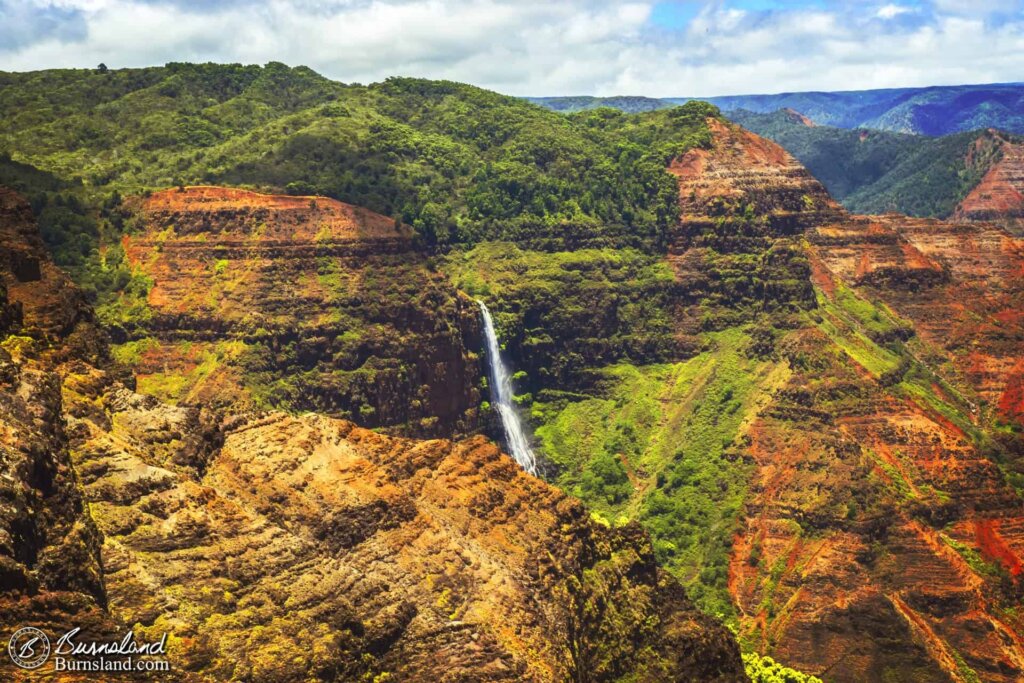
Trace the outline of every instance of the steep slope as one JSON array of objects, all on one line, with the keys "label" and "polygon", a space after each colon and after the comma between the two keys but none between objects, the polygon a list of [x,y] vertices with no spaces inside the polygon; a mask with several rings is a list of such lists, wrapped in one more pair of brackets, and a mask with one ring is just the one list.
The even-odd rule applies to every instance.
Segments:
[{"label": "steep slope", "polygon": [[[699,105],[629,116],[604,108],[563,117],[465,86],[405,79],[339,93],[339,99],[277,117],[199,150],[157,137],[150,163],[132,166],[148,139],[131,135],[102,150],[94,139],[80,163],[98,184],[73,190],[95,205],[98,237],[86,273],[125,280],[99,293],[99,316],[115,337],[115,358],[135,371],[123,380],[88,334],[76,336],[94,361],[44,367],[62,393],[67,438],[46,449],[61,475],[77,472],[93,522],[104,534],[102,592],[76,578],[58,581],[29,565],[15,571],[45,578],[41,594],[20,589],[12,603],[30,605],[51,586],[84,601],[99,631],[123,616],[156,634],[167,624],[181,634],[176,664],[207,676],[258,679],[377,676],[560,679],[583,667],[611,681],[636,669],[640,680],[737,678],[735,649],[676,595],[681,582],[702,610],[731,621],[747,646],[836,681],[1013,681],[1021,677],[1021,528],[1020,242],[993,224],[849,216],[790,154]],[[524,476],[486,440],[451,434],[486,427],[485,385],[459,380],[480,376],[474,307],[458,290],[488,302],[550,479],[565,493]],[[267,195],[234,189],[184,186],[121,203],[114,190],[180,173],[367,199],[380,214],[320,197]],[[74,288],[18,289],[17,276],[35,278],[31,258],[11,258],[10,287],[35,308],[89,319]],[[162,74],[142,101],[185,116],[200,69]],[[59,170],[78,149],[36,149],[32,120],[4,128],[17,157]],[[59,546],[82,514],[74,505],[41,526],[41,546]],[[29,317],[49,356],[70,358],[60,325]],[[264,405],[329,411],[352,419],[257,412]],[[144,112],[122,93],[110,101],[132,123]],[[456,392],[414,385],[419,372],[434,382],[455,375]],[[90,121],[77,89],[67,105],[78,126]],[[79,564],[88,576],[98,549],[84,542]],[[426,443],[396,437],[399,432],[456,437]],[[3,305],[0,320],[16,324],[18,308]]]},{"label": "steep slope", "polygon": [[[793,666],[839,681],[871,677],[892,680],[949,679],[1016,680],[1022,670],[1021,626],[1008,610],[1020,596],[1022,501],[988,453],[1002,459],[1011,479],[1020,473],[1019,445],[994,446],[982,430],[1012,417],[1002,408],[1013,393],[1023,336],[1019,327],[1021,243],[991,226],[957,225],[889,218],[882,222],[839,215],[806,224],[818,307],[807,322],[777,339],[775,347],[789,374],[749,424],[738,444],[739,456],[753,465],[744,521],[733,545],[728,586],[740,612],[741,634]],[[690,219],[689,183],[680,184],[684,227],[707,219]],[[920,339],[906,337],[912,328],[920,331]]]},{"label": "steep slope", "polygon": [[[809,234],[821,307],[819,324],[786,338],[779,349],[794,372],[771,406],[751,425],[749,452],[756,464],[745,527],[734,548],[730,584],[750,633],[784,660],[839,680],[858,680],[858,672],[869,671],[898,680],[969,680],[973,674],[986,681],[1016,680],[1021,670],[1021,626],[1010,609],[1019,598],[1021,503],[990,454],[1010,458],[1007,469],[1019,472],[1018,446],[994,447],[980,427],[998,420],[997,398],[1013,383],[1021,346],[1015,322],[997,322],[1007,307],[1019,311],[1020,295],[1011,278],[979,283],[978,265],[994,255],[1019,268],[1019,246],[1005,252],[1009,236],[998,236],[978,257],[971,247],[985,238],[976,228],[898,220],[891,227],[874,220],[857,219],[838,225],[817,228]],[[985,412],[970,397],[990,399]],[[898,344],[913,328],[922,336]],[[1009,286],[1008,298],[998,297],[999,286]],[[978,327],[979,314],[993,325]]]},{"label": "steep slope", "polygon": [[[80,449],[85,487],[106,537],[107,584],[112,609],[129,621],[147,624],[146,632],[173,631],[183,642],[171,660],[217,679],[306,680],[308,676],[345,680],[387,672],[402,680],[562,680],[581,670],[601,681],[633,673],[643,681],[682,675],[718,680],[739,680],[736,651],[721,628],[688,606],[680,589],[659,570],[637,529],[608,532],[592,525],[583,508],[522,471],[482,437],[461,443],[395,441],[340,421],[314,416],[295,418],[274,414],[260,419],[236,421],[226,428],[223,446],[198,480],[193,473],[165,471],[146,451],[144,437],[128,428],[108,434],[87,421],[81,426],[93,432]],[[145,399],[107,394],[114,420],[135,425]],[[118,453],[118,468],[104,468],[111,439],[133,441],[141,446]],[[130,481],[121,473],[142,468],[152,475]]]},{"label": "steep slope", "polygon": [[668,169],[679,179],[681,220],[667,260],[693,303],[674,312],[695,335],[700,354],[688,361],[658,366],[614,366],[587,394],[534,407],[542,450],[564,470],[559,480],[610,519],[638,521],[650,530],[659,556],[707,609],[733,615],[746,646],[831,681],[1017,680],[1023,671],[1022,626],[1014,608],[1021,592],[1021,431],[1016,413],[1021,342],[1021,243],[992,225],[848,216],[797,162],[776,145],[733,126],[710,121],[714,143],[679,157]]},{"label": "steep slope", "polygon": [[668,260],[691,305],[688,312],[695,326],[707,330],[750,321],[763,311],[813,306],[813,294],[808,284],[808,268],[793,239],[809,227],[841,214],[841,209],[818,182],[794,158],[777,145],[733,125],[717,120],[708,122],[715,140],[708,149],[693,149],[669,163],[668,170],[678,180],[680,224],[670,236]]},{"label": "steep slope", "polygon": [[130,289],[108,308],[121,338],[114,354],[132,365],[141,390],[168,400],[240,408],[251,405],[326,412],[407,433],[437,435],[469,432],[477,425],[479,322],[475,306],[430,269],[423,254],[414,248],[411,231],[378,214],[322,197],[275,196],[222,188],[193,187],[156,193],[127,206],[138,232],[125,236],[122,246],[135,277],[145,285],[144,299]]},{"label": "steep slope", "polygon": [[[0,513],[0,618],[6,630],[30,624],[57,630],[74,619],[88,633],[112,634],[118,625],[103,610],[108,601],[102,569],[100,532],[89,514],[86,499],[72,463],[68,434],[62,424],[61,379],[53,367],[71,355],[89,358],[102,349],[102,341],[83,299],[64,274],[49,262],[26,202],[15,193],[0,187],[0,423],[0,494],[5,502]],[[6,656],[1,667],[11,666]]]},{"label": "steep slope", "polygon": [[[397,440],[320,415],[250,414],[223,418],[204,407],[173,406],[131,390],[113,375],[89,309],[77,289],[47,258],[22,198],[0,191],[0,225],[3,331],[2,441],[8,499],[0,529],[5,630],[32,623],[55,635],[73,626],[83,626],[83,636],[113,641],[129,626],[143,639],[170,632],[168,655],[177,680],[305,680],[561,680],[587,675],[589,680],[744,680],[738,649],[725,629],[694,610],[677,583],[656,566],[649,544],[637,527],[610,530],[593,523],[581,505],[524,472],[482,436],[461,442]],[[248,217],[221,193],[202,190],[203,200],[239,219]],[[20,676],[5,657],[0,674]],[[347,211],[323,209],[341,221]]]},{"label": "steep slope", "polygon": [[922,217],[948,217],[962,200],[979,187],[984,176],[998,166],[1005,153],[1012,156],[1019,138],[992,130],[957,134],[933,138],[897,133],[864,129],[846,130],[827,126],[809,127],[785,111],[763,114],[739,110],[728,113],[731,120],[780,144],[803,163],[849,211],[864,213],[882,213],[892,211]]},{"label": "steep slope", "polygon": [[[1001,146],[999,157],[988,169],[981,181],[959,204],[952,217],[957,220],[984,220],[996,222],[1017,235],[1024,234],[1024,142],[1006,140]],[[989,134],[998,136],[998,132]]]}]

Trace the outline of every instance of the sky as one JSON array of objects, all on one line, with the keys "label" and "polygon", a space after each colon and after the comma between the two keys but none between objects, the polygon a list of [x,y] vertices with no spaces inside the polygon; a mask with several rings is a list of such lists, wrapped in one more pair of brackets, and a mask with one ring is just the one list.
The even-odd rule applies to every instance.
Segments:
[{"label": "sky", "polygon": [[263,63],[275,61],[308,66],[339,81],[367,83],[398,75],[459,80],[517,96],[591,95],[704,96],[815,90],[837,90],[1024,81],[1024,0],[500,0],[75,0],[0,0],[0,70],[21,71],[62,67],[137,67],[184,61]]}]

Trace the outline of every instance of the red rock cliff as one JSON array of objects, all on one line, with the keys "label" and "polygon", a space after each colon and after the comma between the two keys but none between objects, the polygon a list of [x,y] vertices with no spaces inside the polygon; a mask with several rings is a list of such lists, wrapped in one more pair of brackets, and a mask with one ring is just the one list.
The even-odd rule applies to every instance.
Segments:
[{"label": "red rock cliff", "polygon": [[680,178],[681,224],[669,257],[683,283],[700,294],[686,315],[734,323],[737,306],[752,315],[801,307],[809,318],[780,317],[790,328],[774,349],[789,377],[739,440],[741,457],[754,465],[745,514],[733,546],[729,587],[740,613],[742,639],[788,664],[831,681],[967,680],[968,671],[985,681],[1018,681],[1024,674],[1024,626],[1018,614],[1024,553],[1024,509],[1020,495],[1008,482],[1024,469],[1019,432],[1007,426],[1019,421],[1024,348],[1021,241],[993,224],[847,216],[793,159],[776,146],[738,128],[716,123],[714,147],[688,153],[668,169]]},{"label": "red rock cliff", "polygon": [[198,187],[160,192],[133,204],[139,232],[123,240],[129,262],[150,284],[145,302],[124,325],[123,337],[142,359],[135,366],[141,389],[187,403],[266,406],[320,411],[409,434],[463,434],[476,427],[479,399],[478,314],[474,303],[459,295],[413,246],[410,231],[375,213],[326,198],[277,196],[223,188]]}]

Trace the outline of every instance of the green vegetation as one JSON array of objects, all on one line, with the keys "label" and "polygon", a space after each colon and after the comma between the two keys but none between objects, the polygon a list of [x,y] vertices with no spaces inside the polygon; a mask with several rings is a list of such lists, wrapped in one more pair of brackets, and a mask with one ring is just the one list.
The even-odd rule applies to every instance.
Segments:
[{"label": "green vegetation", "polygon": [[821,314],[818,326],[843,352],[877,378],[901,368],[901,359],[899,353],[874,340],[883,338],[886,333],[899,329],[883,311],[848,290],[839,289],[834,303],[819,292],[818,296]]},{"label": "green vegetation", "polygon": [[[863,128],[929,136],[936,136],[991,128],[1024,134],[1024,119],[1019,106],[1023,89],[1020,83],[987,85],[938,86],[922,88],[889,88],[876,90],[784,93],[775,95],[745,95],[713,97],[707,99],[731,116],[756,112],[765,116],[786,109],[797,111],[819,124],[843,129]],[[628,111],[639,111],[682,104],[691,98],[673,97],[658,99],[639,97],[568,97],[529,98],[534,102],[558,111],[575,111],[602,106],[611,106]]]},{"label": "green vegetation", "polygon": [[[322,194],[378,211],[415,230],[420,245],[439,256],[437,262],[468,291],[517,301],[518,320],[502,302],[495,308],[507,343],[516,358],[530,358],[519,401],[527,407],[540,386],[584,386],[591,369],[621,359],[642,363],[676,360],[692,352],[680,347],[667,310],[672,274],[658,259],[677,216],[677,184],[664,168],[669,158],[712,141],[705,121],[718,110],[701,103],[630,116],[606,107],[568,117],[517,99],[457,83],[398,78],[367,86],[330,81],[303,67],[171,63],[163,67],[119,70],[67,70],[0,74],[0,163],[43,213],[44,230],[58,264],[67,268],[95,302],[98,316],[119,342],[153,336],[149,295],[153,282],[127,266],[120,238],[133,230],[137,218],[121,205],[121,197],[187,184],[228,184],[299,195]],[[426,400],[420,361],[399,348],[395,321],[407,320],[410,301],[424,310],[438,307],[437,286],[423,286],[423,260],[417,257],[411,276],[403,266],[365,269],[357,277],[327,260],[317,260],[316,283],[333,305],[318,318],[339,332],[331,341],[294,335],[286,320],[249,317],[238,322],[250,347],[237,358],[239,377],[257,405],[289,409],[316,409],[377,424],[403,419],[400,405],[380,413],[390,387],[403,386],[413,405]],[[210,259],[214,284],[205,300],[191,302],[200,310],[212,310],[245,273],[226,259]],[[177,377],[188,368],[150,368],[146,386],[169,398],[189,395],[195,382]],[[500,272],[499,281],[474,284],[473,259]],[[596,465],[595,478],[609,474]]]},{"label": "green vegetation", "polygon": [[174,64],[163,67],[100,71],[63,70],[0,74],[0,147],[17,159],[66,181],[133,194],[148,188],[201,183],[243,184],[300,194],[323,194],[376,210],[414,227],[425,242],[440,245],[500,238],[523,241],[652,245],[658,243],[675,217],[675,183],[663,169],[668,157],[694,145],[709,142],[704,118],[718,111],[703,102],[631,117],[607,108],[570,118],[520,100],[457,83],[398,78],[369,86],[337,84],[304,67]]},{"label": "green vegetation", "polygon": [[[470,315],[455,289],[487,301],[516,374],[517,402],[529,417],[556,484],[588,504],[593,518],[614,528],[635,521],[650,533],[658,561],[683,582],[701,609],[735,621],[727,571],[752,472],[747,427],[774,395],[772,421],[807,420],[782,447],[811,449],[799,500],[782,500],[797,539],[860,522],[863,513],[883,520],[891,507],[950,497],[921,483],[902,452],[870,451],[863,466],[836,441],[813,442],[811,431],[844,408],[872,398],[878,385],[950,420],[984,446],[986,438],[970,419],[971,404],[917,359],[922,344],[892,310],[840,284],[828,297],[811,286],[809,261],[796,224],[770,220],[758,206],[763,197],[717,200],[713,220],[676,229],[678,185],[664,169],[669,158],[712,141],[704,120],[718,111],[700,102],[631,115],[589,103],[568,116],[462,84],[399,78],[368,86],[334,83],[304,68],[172,64],[154,69],[0,74],[0,150],[0,180],[28,194],[58,263],[67,267],[95,301],[98,318],[114,334],[114,359],[137,370],[139,390],[170,401],[203,401],[218,388],[247,407],[320,411],[372,426],[448,435],[480,428],[477,379],[454,377],[436,348],[463,350],[468,336],[456,316]],[[344,258],[314,255],[293,291],[276,290],[285,304],[265,311],[219,311],[234,341],[182,341],[160,338],[148,301],[154,282],[128,267],[119,239],[134,229],[120,196],[197,182],[240,185],[301,195],[323,194],[374,209],[416,230],[418,252]],[[864,188],[889,187],[868,199],[915,212],[941,212],[980,175],[985,157],[969,168],[952,163],[967,138],[925,144],[896,135],[878,138],[816,130],[830,158],[859,144],[835,177],[852,203]],[[627,576],[634,559],[615,553],[559,590],[583,626],[605,590]],[[218,298],[245,285],[253,270],[217,252],[200,265],[214,284],[195,298],[200,313],[215,310]],[[759,540],[747,560],[759,565],[767,620],[785,619],[786,554],[767,562]],[[613,649],[595,648],[600,639],[577,638],[568,653],[580,670],[615,672],[631,640],[616,636]],[[754,682],[816,682],[765,657],[746,655],[747,671]],[[630,633],[654,626],[629,604],[645,597],[626,593],[616,624]],[[443,398],[467,399],[446,425],[431,411],[448,382],[465,382]],[[946,537],[946,542],[980,572],[978,553]],[[889,479],[897,500],[876,501],[876,479]],[[664,259],[671,231],[674,245],[688,248],[687,259]],[[794,197],[788,210],[813,209],[815,197]],[[443,591],[436,606],[454,620],[458,614]],[[785,386],[794,372],[807,375],[802,385]]]},{"label": "green vegetation", "polygon": [[814,676],[808,675],[784,666],[767,656],[763,657],[755,653],[745,653],[743,657],[746,672],[752,683],[822,683],[820,679]]},{"label": "green vegetation", "polygon": [[569,252],[526,251],[511,243],[483,243],[468,251],[453,251],[440,265],[458,288],[489,303],[500,337],[523,376],[516,379],[519,387],[530,392],[557,387],[563,390],[578,390],[589,384],[592,371],[622,358],[643,364],[688,356],[676,338],[668,311],[675,278],[663,260],[635,249],[585,249]]},{"label": "green vegetation", "polygon": [[122,217],[117,209],[121,201],[119,193],[93,190],[85,186],[80,178],[63,179],[29,165],[12,160],[7,153],[0,153],[0,185],[17,190],[27,198],[39,225],[42,237],[55,261],[69,271],[89,297],[101,305],[111,303],[129,284],[132,278],[118,240],[124,227]]},{"label": "green vegetation", "polygon": [[999,565],[986,561],[978,550],[954,539],[944,533],[940,533],[941,538],[950,548],[954,549],[975,572],[983,576],[1000,577],[1002,573]]},{"label": "green vegetation", "polygon": [[748,358],[745,353],[751,339],[739,329],[709,335],[709,350],[683,363],[639,367],[623,363],[602,370],[597,395],[583,399],[545,390],[534,405],[532,415],[544,453],[559,468],[558,483],[614,523],[637,520],[650,531],[660,561],[687,584],[692,597],[710,614],[733,615],[726,584],[729,549],[746,490],[748,467],[739,460],[733,447],[765,393],[783,381],[785,368]]},{"label": "green vegetation", "polygon": [[150,337],[145,337],[140,339],[113,346],[111,350],[113,358],[118,362],[133,368],[139,365],[145,353],[153,350],[159,348],[160,344],[157,340]]},{"label": "green vegetation", "polygon": [[804,164],[826,187],[833,196],[853,212],[871,214],[894,211],[914,216],[946,217],[967,194],[979,183],[991,164],[1000,157],[999,142],[1001,138],[1017,140],[1017,136],[978,131],[953,134],[935,138],[903,133],[861,129],[849,130],[824,126],[808,127],[785,110],[763,115],[745,111],[733,111],[728,114],[732,120],[778,143]]},{"label": "green vegetation", "polygon": [[526,98],[531,102],[562,113],[573,113],[602,108],[612,108],[627,113],[637,113],[672,107],[674,105],[664,100],[640,96],[623,96],[603,97],[581,96],[562,96],[560,97],[540,97]]},{"label": "green vegetation", "polygon": [[961,679],[966,683],[982,683],[982,679],[978,675],[976,671],[970,667],[959,652],[953,649],[953,657],[957,665],[957,671]]}]

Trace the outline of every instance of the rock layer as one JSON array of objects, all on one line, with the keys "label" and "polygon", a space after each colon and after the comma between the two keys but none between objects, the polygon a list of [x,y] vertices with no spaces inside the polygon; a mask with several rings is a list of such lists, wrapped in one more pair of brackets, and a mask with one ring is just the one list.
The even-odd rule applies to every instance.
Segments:
[{"label": "rock layer", "polygon": [[[120,625],[104,608],[108,602],[101,553],[102,537],[91,515],[73,460],[70,436],[63,421],[62,374],[68,367],[86,364],[82,359],[103,357],[104,339],[92,323],[92,314],[81,294],[48,259],[26,201],[16,193],[0,187],[0,502],[0,621],[6,634],[21,626],[35,626],[53,632],[63,632],[72,621],[92,636],[111,636]],[[5,655],[0,666],[0,677],[17,679],[21,675]]]},{"label": "rock layer", "polygon": [[156,193],[132,206],[139,233],[124,238],[124,249],[134,269],[151,283],[144,308],[125,323],[141,387],[168,399],[237,407],[244,404],[326,412],[404,433],[434,435],[470,432],[477,424],[479,320],[473,301],[461,296],[415,251],[409,230],[378,214],[326,198],[278,196],[221,188],[197,187]]},{"label": "rock layer", "polygon": [[958,221],[975,220],[996,222],[1017,235],[1024,234],[1024,143],[1010,141],[1000,131],[990,130],[975,143],[971,151],[972,155],[986,147],[996,147],[998,157],[983,177],[980,183],[963,199],[954,212],[952,219]]},{"label": "rock layer", "polygon": [[[733,447],[753,467],[745,514],[733,543],[728,586],[740,614],[741,637],[753,648],[829,681],[889,680],[1016,681],[1024,674],[1024,627],[1015,608],[1021,598],[1024,510],[1019,493],[1009,483],[1021,470],[1019,377],[1024,346],[1021,242],[994,224],[846,215],[781,148],[748,133],[718,123],[712,149],[692,151],[669,167],[680,179],[681,225],[669,257],[679,277],[701,292],[690,314],[731,324],[773,313],[782,333],[772,352],[791,374]],[[806,317],[778,316],[787,309],[807,311]]]},{"label": "rock layer", "polygon": [[[198,406],[171,405],[131,390],[113,375],[84,299],[38,248],[23,201],[3,192],[0,239],[3,251],[37,259],[44,275],[29,293],[11,267],[1,267],[5,327],[0,360],[0,450],[4,462],[0,486],[5,501],[0,518],[0,620],[6,631],[32,623],[53,635],[81,625],[84,639],[116,640],[130,627],[142,641],[169,633],[170,680],[395,680],[422,681],[690,680],[745,681],[737,644],[724,627],[695,610],[676,581],[657,567],[647,537],[635,526],[611,530],[593,522],[582,505],[524,472],[486,439],[418,441],[386,436],[325,415],[231,414]],[[0,678],[24,678],[5,657],[0,663]],[[71,331],[57,323],[74,319]]]},{"label": "rock layer", "polygon": [[681,286],[677,316],[684,330],[692,331],[749,321],[756,311],[814,306],[807,261],[794,239],[809,227],[844,214],[820,183],[781,147],[735,125],[716,119],[707,120],[714,139],[710,149],[694,148],[671,162],[667,170],[678,178],[680,222],[669,239],[668,260]]}]

